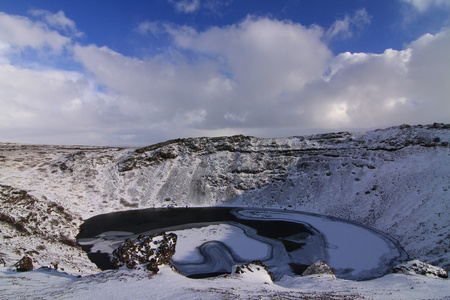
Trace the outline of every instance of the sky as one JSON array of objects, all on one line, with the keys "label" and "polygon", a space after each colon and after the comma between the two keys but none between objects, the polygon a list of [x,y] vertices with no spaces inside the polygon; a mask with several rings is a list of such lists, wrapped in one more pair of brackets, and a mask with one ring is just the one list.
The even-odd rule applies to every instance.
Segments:
[{"label": "sky", "polygon": [[450,123],[450,0],[444,0],[204,0],[157,0],[149,1],[127,0],[66,1],[46,0],[0,0],[0,142],[126,146],[142,146],[177,138],[242,134],[260,137],[281,137],[333,131],[361,131],[403,124]]}]

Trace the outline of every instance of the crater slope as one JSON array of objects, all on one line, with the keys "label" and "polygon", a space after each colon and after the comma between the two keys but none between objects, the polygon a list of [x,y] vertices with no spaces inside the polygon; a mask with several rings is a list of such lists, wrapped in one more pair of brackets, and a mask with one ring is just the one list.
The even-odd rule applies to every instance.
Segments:
[{"label": "crater slope", "polygon": [[[43,205],[42,214],[49,205],[59,209],[53,213],[60,218],[71,218],[72,222],[58,222],[59,226],[64,226],[64,241],[72,240],[82,219],[106,212],[153,207],[237,206],[283,208],[324,214],[347,219],[378,229],[397,239],[411,257],[448,269],[450,265],[450,217],[449,213],[450,193],[450,125],[436,123],[431,125],[401,126],[361,133],[344,132],[284,138],[260,138],[243,136],[179,139],[140,148],[32,145],[0,143],[0,183],[5,191],[2,201],[11,201],[8,195],[25,191]],[[11,208],[1,205],[2,226],[10,226],[11,235],[26,236],[25,232],[13,232],[18,229],[4,221],[14,217],[14,222],[25,221],[29,208],[19,204]],[[38,227],[43,232],[47,232],[45,228]],[[49,226],[56,226],[48,220]]]}]

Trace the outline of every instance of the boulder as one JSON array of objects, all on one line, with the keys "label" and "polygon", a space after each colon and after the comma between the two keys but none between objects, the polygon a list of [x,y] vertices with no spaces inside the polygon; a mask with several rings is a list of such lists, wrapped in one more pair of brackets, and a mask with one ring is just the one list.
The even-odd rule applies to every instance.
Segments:
[{"label": "boulder", "polygon": [[20,261],[16,263],[16,270],[19,272],[32,271],[33,269],[33,264],[32,259],[28,256],[24,256],[23,258],[19,260]]},{"label": "boulder", "polygon": [[135,239],[126,239],[117,249],[113,251],[113,258],[111,263],[114,268],[118,268],[125,266],[129,269],[139,269],[143,268],[155,274],[159,271],[158,265],[168,264],[171,258],[175,253],[175,248],[177,239],[177,235],[173,233],[168,234],[165,233],[153,236],[140,235]]},{"label": "boulder", "polygon": [[273,278],[271,272],[268,270],[266,265],[262,261],[256,260],[246,264],[239,266],[235,266],[234,270],[233,270],[232,274],[237,275],[242,278],[248,281],[267,282],[273,282]]},{"label": "boulder", "polygon": [[394,266],[393,269],[393,273],[400,273],[410,275],[416,274],[425,275],[429,275],[438,277],[443,278],[448,278],[448,272],[442,268],[431,265],[418,260],[413,260]]},{"label": "boulder", "polygon": [[302,276],[306,276],[320,274],[328,274],[333,276],[334,277],[335,277],[334,273],[331,267],[327,265],[324,261],[319,260],[319,261],[316,262],[310,265],[302,274]]}]

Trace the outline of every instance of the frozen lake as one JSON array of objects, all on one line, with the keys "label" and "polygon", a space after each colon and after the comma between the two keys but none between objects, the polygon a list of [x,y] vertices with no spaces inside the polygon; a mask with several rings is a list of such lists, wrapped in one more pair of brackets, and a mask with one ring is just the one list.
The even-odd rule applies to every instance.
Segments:
[{"label": "frozen lake", "polygon": [[175,254],[172,259],[172,263],[184,275],[195,278],[230,273],[233,265],[246,263],[256,260],[261,260],[266,264],[277,280],[284,275],[300,275],[307,266],[318,260],[323,260],[333,268],[336,276],[340,278],[356,280],[367,280],[382,276],[390,272],[392,265],[408,257],[392,238],[376,230],[337,218],[304,212],[254,208],[210,207],[212,208],[180,208],[133,210],[96,216],[85,221],[77,238],[79,243],[88,254],[90,259],[102,269],[110,269],[110,254],[127,238],[134,238],[141,234],[155,234],[163,232],[174,232],[178,237]]}]

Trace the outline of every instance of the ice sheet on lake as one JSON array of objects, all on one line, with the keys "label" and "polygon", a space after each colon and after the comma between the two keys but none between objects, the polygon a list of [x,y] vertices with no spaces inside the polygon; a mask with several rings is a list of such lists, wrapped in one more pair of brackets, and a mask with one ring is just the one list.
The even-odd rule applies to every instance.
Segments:
[{"label": "ice sheet on lake", "polygon": [[406,259],[406,253],[399,248],[394,241],[385,235],[372,229],[350,222],[326,216],[299,212],[292,212],[272,210],[250,209],[237,209],[232,212],[238,217],[244,219],[267,220],[278,220],[303,223],[310,225],[318,231],[323,237],[326,242],[325,247],[329,257],[325,260],[335,271],[336,276],[347,279],[360,280],[375,278],[386,274],[395,261]]},{"label": "ice sheet on lake", "polygon": [[284,248],[283,244],[279,241],[261,236],[257,234],[255,229],[243,225],[238,223],[231,222],[223,224],[216,224],[200,228],[187,229],[174,232],[178,237],[175,255],[172,258],[172,262],[182,274],[189,276],[197,274],[218,273],[227,273],[231,272],[232,266],[236,264],[242,264],[257,260],[261,260],[270,268],[279,268],[283,266],[288,269],[289,258]]},{"label": "ice sheet on lake", "polygon": [[[304,267],[318,260],[323,260],[334,269],[335,275],[340,278],[355,280],[365,280],[379,277],[387,274],[396,262],[406,259],[406,253],[389,237],[375,230],[345,220],[314,214],[299,212],[267,209],[235,208],[230,211],[238,221],[228,221],[184,224],[172,227],[153,229],[142,234],[150,235],[165,231],[174,232],[178,237],[175,254],[171,261],[183,275],[193,276],[231,272],[232,265],[249,263],[254,260],[262,260],[277,279],[285,275],[293,275]],[[89,253],[102,253],[109,255],[127,238],[135,238],[139,233],[115,231],[108,231],[89,239],[79,239],[80,245],[92,245]],[[294,223],[303,224],[309,232],[289,233],[285,231],[279,232],[280,238],[263,236],[254,228],[244,225],[244,220],[271,221],[283,221],[292,223],[292,228],[296,228]],[[282,230],[274,227],[274,232]]]}]

